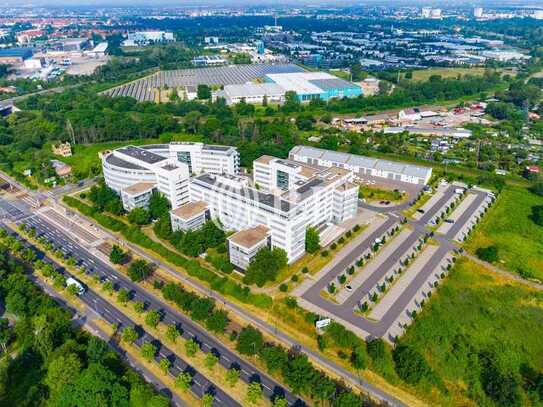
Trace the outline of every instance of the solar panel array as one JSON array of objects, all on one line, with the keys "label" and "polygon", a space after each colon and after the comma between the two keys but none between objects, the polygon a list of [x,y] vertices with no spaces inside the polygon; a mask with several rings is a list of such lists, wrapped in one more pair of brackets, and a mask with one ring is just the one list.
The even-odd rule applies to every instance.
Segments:
[{"label": "solar panel array", "polygon": [[268,74],[287,73],[304,72],[304,69],[294,64],[253,64],[249,65],[239,65],[219,67],[201,68],[177,70],[161,71],[151,75],[121,86],[107,90],[103,94],[108,96],[115,97],[127,96],[132,97],[140,102],[149,101],[155,101],[158,97],[159,89],[166,88],[191,87],[195,87],[200,84],[210,85],[227,85],[242,84],[263,77]]}]

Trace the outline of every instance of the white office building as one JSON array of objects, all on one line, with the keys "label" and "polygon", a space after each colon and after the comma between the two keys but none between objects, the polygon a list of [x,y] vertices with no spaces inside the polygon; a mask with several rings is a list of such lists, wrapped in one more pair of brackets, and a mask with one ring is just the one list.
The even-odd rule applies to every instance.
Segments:
[{"label": "white office building", "polygon": [[[270,230],[271,246],[282,248],[287,254],[290,263],[301,257],[305,251],[305,237],[306,229],[311,226],[323,231],[329,223],[339,223],[353,217],[357,211],[357,201],[358,187],[351,183],[354,173],[340,168],[327,168],[310,177],[301,177],[296,181],[288,181],[288,187],[271,188],[275,193],[259,190],[250,186],[248,179],[244,177],[225,175],[202,174],[191,179],[190,188],[190,201],[205,201],[209,206],[211,217],[218,220],[226,230],[242,231],[260,225],[266,226]],[[276,167],[281,169],[281,163]]]},{"label": "white office building", "polygon": [[295,146],[289,153],[289,159],[308,164],[312,166],[333,167],[343,168],[361,176],[368,175],[382,178],[386,178],[397,181],[415,184],[427,184],[431,178],[432,172],[431,168],[391,161],[361,156],[352,154],[333,151],[306,146]]},{"label": "white office building", "polygon": [[134,146],[129,146],[102,153],[102,166],[105,183],[122,196],[122,190],[139,183],[154,183],[157,190],[164,194],[170,202],[172,208],[176,208],[184,203],[188,202],[188,191],[189,173],[188,166],[173,159],[167,158],[150,151]]},{"label": "white office building", "polygon": [[246,84],[236,85],[225,85],[223,91],[217,96],[223,96],[225,99],[227,104],[230,105],[236,104],[244,101],[249,104],[262,104],[266,98],[268,103],[281,104],[285,101],[285,96],[286,90],[281,86],[274,83],[263,83],[259,84],[247,83]]},{"label": "white office building", "polygon": [[139,147],[129,146],[105,152],[101,155],[104,178],[107,185],[123,196],[122,190],[125,189],[125,209],[140,204],[146,195],[150,195],[147,190],[138,195],[140,187],[129,189],[136,184],[151,183],[155,184],[157,190],[163,193],[169,200],[174,209],[188,202],[188,186],[190,174],[211,173],[236,175],[239,170],[239,155],[235,147],[195,143],[176,142],[178,143],[148,145]]},{"label": "white office building", "polygon": [[172,230],[175,231],[181,230],[182,231],[196,230],[202,227],[206,221],[210,220],[210,212],[207,203],[200,201],[194,201],[185,204],[177,208],[170,211],[170,215]]}]

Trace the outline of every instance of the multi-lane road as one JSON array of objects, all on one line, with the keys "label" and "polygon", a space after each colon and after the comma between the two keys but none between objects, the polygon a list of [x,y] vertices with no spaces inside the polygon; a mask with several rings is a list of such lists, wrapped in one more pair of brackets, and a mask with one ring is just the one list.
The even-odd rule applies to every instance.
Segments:
[{"label": "multi-lane road", "polygon": [[[257,381],[261,383],[264,395],[270,398],[277,396],[284,396],[291,405],[304,405],[303,401],[295,396],[272,379],[241,358],[185,315],[179,312],[130,280],[122,274],[89,252],[77,242],[69,237],[59,228],[40,216],[33,215],[27,216],[19,209],[11,208],[11,212],[24,223],[35,228],[38,236],[44,236],[54,244],[56,248],[75,258],[79,264],[84,266],[88,273],[97,274],[101,280],[111,281],[116,290],[123,288],[129,292],[131,297],[135,301],[142,301],[146,306],[146,310],[157,310],[161,315],[164,323],[178,326],[186,339],[194,338],[199,344],[203,352],[212,352],[219,357],[219,363],[227,368],[235,367],[240,370],[240,379],[249,382]],[[102,300],[93,301],[88,305],[99,314],[121,325],[127,321],[127,317],[116,308]],[[7,206],[4,200],[2,205]]]}]

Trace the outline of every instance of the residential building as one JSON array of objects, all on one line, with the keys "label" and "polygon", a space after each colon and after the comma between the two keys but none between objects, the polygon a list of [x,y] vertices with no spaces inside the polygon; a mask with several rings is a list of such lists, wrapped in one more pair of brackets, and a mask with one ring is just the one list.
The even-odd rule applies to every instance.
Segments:
[{"label": "residential building", "polygon": [[128,46],[137,47],[146,46],[152,44],[161,43],[174,42],[175,40],[173,32],[157,31],[141,31],[139,32],[129,33],[127,39],[122,42],[122,46]]},{"label": "residential building", "polygon": [[72,170],[71,166],[65,163],[58,160],[50,160],[51,164],[54,169],[57,176],[62,178],[66,177],[71,174]]},{"label": "residential building", "polygon": [[0,49],[0,64],[12,65],[15,64],[21,64],[27,59],[32,58],[33,52],[31,48],[7,48],[5,49]]},{"label": "residential building", "polygon": [[69,142],[64,143],[54,144],[52,146],[52,153],[59,156],[66,157],[70,157],[72,154],[71,146]]},{"label": "residential building", "polygon": [[246,270],[254,256],[258,253],[259,250],[265,247],[271,247],[271,233],[269,228],[263,225],[257,225],[257,226],[236,232],[227,238],[228,242],[229,260],[235,267],[242,270]]},{"label": "residential building", "polygon": [[180,231],[196,230],[202,227],[206,221],[210,220],[210,211],[207,203],[203,201],[194,201],[185,204],[177,208],[170,211],[170,215],[172,230],[175,231],[182,230]]},{"label": "residential building", "polygon": [[352,171],[356,174],[361,176],[368,175],[376,177],[386,178],[402,182],[417,184],[426,184],[429,182],[432,172],[431,168],[361,156],[352,154],[332,151],[306,146],[295,146],[289,153],[289,158],[292,160],[305,163],[311,165],[316,165],[324,167],[337,167]]},{"label": "residential building", "polygon": [[139,182],[126,187],[121,189],[121,198],[124,209],[128,212],[136,208],[148,208],[149,202],[153,192],[157,191],[156,183],[152,182]]}]

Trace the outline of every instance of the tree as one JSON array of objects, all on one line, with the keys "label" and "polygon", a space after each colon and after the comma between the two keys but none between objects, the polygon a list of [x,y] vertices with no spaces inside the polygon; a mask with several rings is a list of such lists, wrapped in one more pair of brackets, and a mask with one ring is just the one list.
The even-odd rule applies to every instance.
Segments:
[{"label": "tree", "polygon": [[192,357],[198,352],[200,348],[199,346],[194,339],[191,339],[185,342],[185,351],[187,355],[187,356]]},{"label": "tree", "polygon": [[187,372],[182,372],[176,377],[175,382],[176,387],[182,390],[182,391],[186,391],[191,387],[192,383],[192,376]]},{"label": "tree", "polygon": [[345,391],[339,394],[334,401],[333,404],[334,407],[358,407],[364,404],[360,398],[360,397],[350,392]]},{"label": "tree", "polygon": [[288,402],[285,398],[277,396],[274,400],[273,403],[273,407],[288,407]]},{"label": "tree", "polygon": [[542,196],[543,196],[543,182],[536,182],[530,189],[530,191],[537,195]]},{"label": "tree", "polygon": [[178,329],[177,329],[176,325],[172,324],[167,326],[166,336],[169,341],[173,343],[175,343],[177,339],[180,334]]},{"label": "tree", "polygon": [[499,259],[498,252],[498,248],[495,246],[484,247],[479,248],[476,250],[476,254],[480,259],[490,263],[494,263],[498,261]]},{"label": "tree", "polygon": [[147,360],[148,362],[152,360],[155,356],[157,351],[157,349],[155,345],[149,342],[145,342],[147,343],[142,344],[140,351],[143,358]]},{"label": "tree", "polygon": [[50,400],[57,400],[64,387],[74,383],[78,378],[81,371],[81,363],[77,355],[73,353],[59,356],[50,363],[47,369],[47,373],[45,379],[45,384],[48,386],[50,394]]},{"label": "tree", "polygon": [[159,312],[155,310],[150,310],[145,317],[145,323],[149,326],[155,328],[157,327],[161,319],[161,316]]},{"label": "tree", "polygon": [[220,333],[224,332],[229,322],[228,315],[226,311],[222,310],[218,310],[213,312],[206,320],[206,328],[213,332]]},{"label": "tree", "polygon": [[113,246],[111,250],[109,260],[110,258],[111,263],[116,264],[123,264],[126,258],[126,255],[122,249],[117,245],[113,245]]},{"label": "tree", "polygon": [[112,371],[99,363],[91,363],[77,378],[74,382],[63,387],[62,393],[60,394],[58,403],[54,404],[60,407],[81,406],[119,406],[126,405],[126,401],[129,397],[127,389],[123,385],[119,377]]},{"label": "tree", "polygon": [[259,355],[264,361],[266,365],[268,372],[273,374],[276,372],[281,372],[288,364],[288,356],[284,349],[278,346],[271,345],[267,345],[260,351]]},{"label": "tree", "polygon": [[363,346],[359,345],[360,346],[355,347],[351,355],[351,363],[353,367],[357,370],[361,370],[366,368],[367,364],[367,357],[366,352]]},{"label": "tree", "polygon": [[257,286],[261,287],[268,281],[275,281],[279,270],[287,265],[288,261],[286,253],[283,249],[277,248],[270,249],[268,246],[262,247],[252,259],[245,273],[244,282],[247,284],[251,284],[256,283]]},{"label": "tree", "polygon": [[301,106],[300,101],[296,92],[292,91],[287,91],[285,94],[285,101],[282,107],[281,108],[282,111],[287,114],[292,113],[299,111]]},{"label": "tree", "polygon": [[151,268],[149,264],[144,260],[140,259],[132,262],[128,269],[128,274],[132,281],[137,282],[143,281],[151,275]]},{"label": "tree", "polygon": [[247,389],[247,393],[246,398],[247,403],[252,405],[257,403],[261,400],[263,395],[262,392],[262,387],[260,383],[256,382],[251,382],[253,383],[250,383]]},{"label": "tree", "polygon": [[336,391],[336,385],[332,380],[321,374],[319,378],[314,382],[312,389],[313,396],[314,398],[323,402],[329,400],[333,399],[333,397]]},{"label": "tree", "polygon": [[295,394],[306,393],[309,391],[310,386],[314,381],[316,372],[305,354],[300,353],[292,356],[287,365],[283,369],[283,375],[285,382],[292,390]]},{"label": "tree", "polygon": [[169,360],[166,358],[162,358],[159,363],[160,369],[165,373],[163,374],[167,374],[170,368],[171,364],[170,360]]},{"label": "tree", "polygon": [[94,336],[90,336],[87,345],[86,353],[89,363],[102,363],[106,357],[111,351],[107,343],[100,339]]},{"label": "tree", "polygon": [[207,369],[212,370],[217,363],[219,359],[216,355],[211,352],[208,352],[206,355],[204,362],[205,365]]},{"label": "tree", "polygon": [[143,302],[141,301],[136,301],[134,304],[134,309],[137,314],[142,314],[145,310],[145,306]]},{"label": "tree", "polygon": [[211,90],[209,86],[204,84],[199,84],[197,87],[197,98],[201,100],[206,100],[211,98]]},{"label": "tree", "polygon": [[238,335],[236,348],[238,352],[242,354],[251,356],[259,353],[263,346],[263,338],[261,332],[251,326],[246,326],[248,327],[243,328],[239,335]]},{"label": "tree", "polygon": [[128,326],[123,329],[122,334],[121,336],[123,341],[130,344],[134,343],[138,338],[139,336],[136,331],[133,327]]},{"label": "tree", "polygon": [[359,81],[363,80],[367,76],[359,63],[356,63],[350,66],[351,80],[354,81]]},{"label": "tree", "polygon": [[202,403],[202,407],[212,407],[214,402],[214,396],[212,395],[213,394],[207,393],[202,397],[201,401]]},{"label": "tree", "polygon": [[540,225],[538,226],[543,226],[543,205],[538,205],[533,207],[532,206],[532,211],[531,218],[535,224]]},{"label": "tree", "polygon": [[128,215],[128,219],[130,223],[138,225],[144,225],[149,224],[151,220],[151,217],[150,212],[143,208],[135,208],[129,212]]},{"label": "tree", "polygon": [[419,351],[408,345],[400,344],[393,350],[393,358],[395,365],[395,369],[399,377],[410,384],[417,384],[424,379],[432,379],[432,370],[424,358],[419,352]]},{"label": "tree", "polygon": [[305,250],[309,253],[314,253],[320,250],[320,237],[318,232],[315,228],[311,227],[306,228],[305,243]]},{"label": "tree", "polygon": [[235,368],[231,368],[226,371],[225,378],[226,382],[228,383],[230,387],[234,387],[237,383],[239,381],[240,375],[240,370]]},{"label": "tree", "polygon": [[122,305],[126,305],[126,304],[130,299],[128,291],[123,288],[120,288],[118,292],[118,300]]},{"label": "tree", "polygon": [[149,213],[152,219],[158,219],[165,215],[169,214],[170,205],[168,199],[161,193],[157,191],[154,191],[149,199],[148,208]]}]

